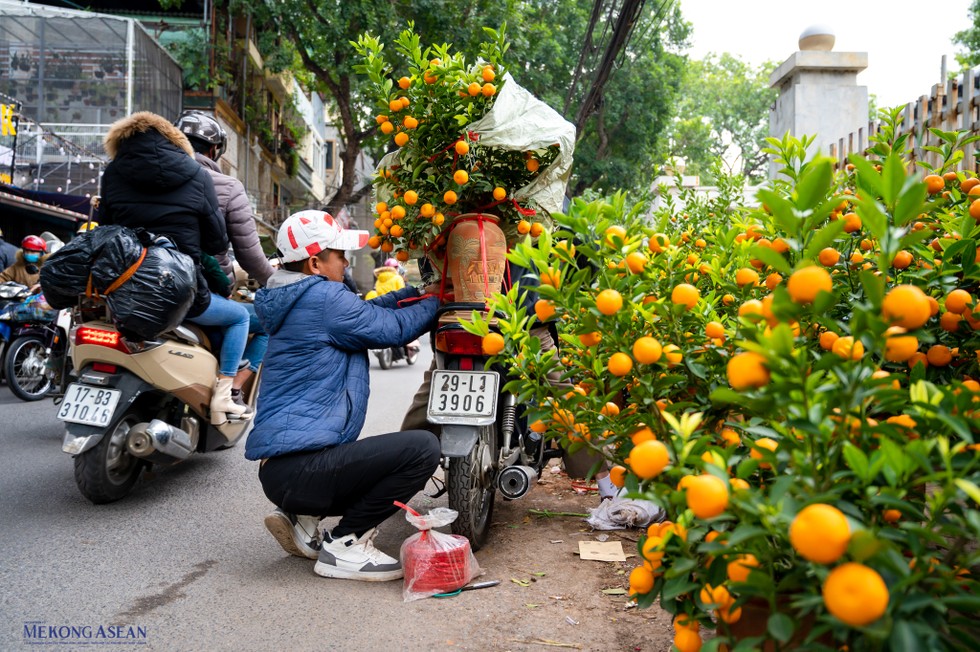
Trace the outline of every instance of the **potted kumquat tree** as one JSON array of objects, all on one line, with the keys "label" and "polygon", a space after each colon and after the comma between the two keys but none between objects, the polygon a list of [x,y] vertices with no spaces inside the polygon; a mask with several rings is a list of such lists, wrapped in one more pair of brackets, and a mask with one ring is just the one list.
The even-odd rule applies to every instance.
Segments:
[{"label": "potted kumquat tree", "polygon": [[[363,61],[355,70],[367,76],[379,110],[376,120],[382,133],[391,137],[397,148],[379,162],[375,183],[377,219],[370,245],[405,262],[411,257],[428,256],[437,271],[449,271],[464,299],[484,300],[499,289],[507,246],[527,234],[536,237],[550,226],[550,212],[560,208],[572,160],[575,128],[552,109],[521,88],[508,72],[505,57],[508,47],[503,30],[484,29],[490,40],[482,44],[474,62],[444,44],[423,48],[411,25],[395,40],[394,63],[387,60],[383,44],[376,38],[365,34],[354,44]],[[481,244],[480,257],[483,262],[497,249],[500,259],[491,259],[475,284],[466,264],[454,266],[473,241]],[[460,245],[450,244],[452,233],[465,231]],[[498,282],[494,288],[485,287],[487,274]]]},{"label": "potted kumquat tree", "polygon": [[[631,496],[658,502],[671,520],[651,526],[637,544],[641,562],[629,575],[630,592],[642,607],[658,603],[675,616],[675,647],[681,651],[729,649],[970,650],[980,638],[975,616],[980,607],[980,305],[980,179],[954,169],[964,137],[943,132],[942,163],[925,177],[908,162],[906,139],[894,136],[898,113],[891,112],[866,158],[856,155],[842,171],[830,159],[806,157],[807,139],[769,140],[784,177],[758,193],[761,207],[743,206],[740,181],[724,178],[715,200],[689,194],[682,209],[668,196],[651,217],[618,196],[595,202],[574,201],[567,215],[555,215],[557,230],[515,247],[510,260],[537,271],[541,284],[533,316],[523,309],[517,288],[492,300],[505,341],[498,357],[513,366],[509,388],[531,406],[533,426],[573,448],[588,447],[614,465],[610,475]],[[560,351],[543,351],[528,327],[554,319],[561,335]],[[557,393],[547,376],[557,372],[573,387]],[[487,323],[477,318],[467,329],[486,336]],[[718,632],[705,642],[702,627]]]}]

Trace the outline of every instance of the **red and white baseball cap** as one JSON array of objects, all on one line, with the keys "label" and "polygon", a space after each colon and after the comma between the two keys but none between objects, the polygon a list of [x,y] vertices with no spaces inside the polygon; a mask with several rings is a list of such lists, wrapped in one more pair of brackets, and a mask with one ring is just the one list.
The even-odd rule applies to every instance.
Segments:
[{"label": "red and white baseball cap", "polygon": [[327,249],[343,251],[360,249],[367,245],[369,238],[369,231],[344,229],[328,212],[314,210],[305,210],[294,214],[287,218],[280,227],[277,239],[277,246],[282,255],[283,262],[301,261],[316,255]]}]

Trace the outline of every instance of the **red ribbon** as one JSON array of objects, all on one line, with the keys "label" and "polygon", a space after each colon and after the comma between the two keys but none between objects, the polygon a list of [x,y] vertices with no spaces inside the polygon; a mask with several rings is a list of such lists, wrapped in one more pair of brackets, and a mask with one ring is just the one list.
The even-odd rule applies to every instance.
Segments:
[{"label": "red ribbon", "polygon": [[[475,143],[479,138],[479,134],[472,131],[468,131],[463,135],[459,137],[442,150],[439,151],[428,159],[430,163],[435,161],[439,156],[450,149],[454,149],[456,144],[467,138]],[[455,171],[456,164],[458,160],[458,154],[455,154],[453,161],[453,168]]]},{"label": "red ribbon", "polygon": [[528,208],[522,208],[515,198],[511,200],[516,210],[523,216],[532,216],[536,215],[536,210]]}]

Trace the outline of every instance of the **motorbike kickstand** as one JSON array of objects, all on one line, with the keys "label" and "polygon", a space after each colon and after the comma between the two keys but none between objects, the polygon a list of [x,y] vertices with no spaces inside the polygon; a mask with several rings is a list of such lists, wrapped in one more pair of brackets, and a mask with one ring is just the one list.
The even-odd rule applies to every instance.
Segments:
[{"label": "motorbike kickstand", "polygon": [[431,495],[427,493],[425,494],[428,498],[432,499],[436,499],[447,493],[448,489],[446,482],[442,480],[433,476],[429,479],[436,486],[436,493]]}]

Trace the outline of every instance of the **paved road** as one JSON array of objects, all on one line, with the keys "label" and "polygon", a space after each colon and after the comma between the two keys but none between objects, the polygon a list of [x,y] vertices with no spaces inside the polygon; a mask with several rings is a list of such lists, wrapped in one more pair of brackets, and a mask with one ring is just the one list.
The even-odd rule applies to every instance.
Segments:
[{"label": "paved road", "polygon": [[[72,459],[60,452],[62,431],[50,401],[22,404],[0,385],[0,650],[25,649],[24,624],[41,620],[45,626],[103,627],[126,626],[111,632],[127,635],[129,627],[145,629],[142,650],[268,650],[443,649],[451,639],[466,641],[471,628],[493,626],[488,613],[473,614],[464,625],[450,601],[426,600],[402,604],[400,582],[375,585],[319,578],[312,573],[312,562],[284,555],[261,523],[270,507],[256,479],[256,465],[243,459],[242,447],[194,458],[144,479],[130,497],[110,505],[94,506],[81,496],[74,483]],[[372,357],[372,393],[366,432],[377,433],[395,430],[431,356],[426,347],[414,368],[401,362],[383,372]],[[411,528],[397,514],[385,525],[378,543],[391,553]],[[428,508],[433,502],[420,494],[412,504]],[[57,645],[56,649],[96,649],[100,646]]]}]

